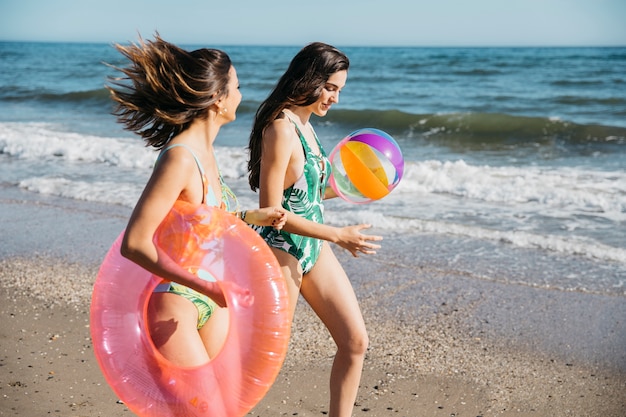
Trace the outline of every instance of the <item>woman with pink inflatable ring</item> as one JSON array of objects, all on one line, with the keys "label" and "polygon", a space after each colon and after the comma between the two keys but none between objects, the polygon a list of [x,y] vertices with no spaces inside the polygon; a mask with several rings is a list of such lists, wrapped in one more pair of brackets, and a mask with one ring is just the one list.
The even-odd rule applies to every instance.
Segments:
[{"label": "woman with pink inflatable ring", "polygon": [[[160,375],[137,375],[160,378],[163,389],[168,390],[168,385],[191,385],[195,382],[175,380],[161,364],[166,364],[172,371],[201,368],[218,356],[226,341],[237,336],[230,329],[231,319],[227,306],[247,307],[255,303],[255,295],[250,289],[234,283],[219,282],[220,267],[215,270],[204,270],[201,265],[180,264],[182,259],[193,259],[195,253],[206,249],[207,243],[202,238],[222,239],[224,235],[215,231],[221,223],[226,234],[238,218],[249,224],[282,228],[286,220],[286,211],[279,206],[245,211],[239,210],[236,198],[222,179],[214,151],[214,143],[221,126],[233,121],[241,98],[236,71],[227,54],[220,50],[203,48],[189,52],[163,40],[157,33],[154,40],[115,46],[131,62],[127,68],[117,68],[124,76],[111,79],[111,84],[107,86],[116,105],[114,113],[125,128],[140,135],[148,145],[160,151],[154,170],[133,211],[125,231],[117,243],[120,254],[156,278],[143,315],[150,337],[149,344],[155,348]],[[151,415],[150,397],[159,395],[147,392],[144,406],[140,407],[142,415]],[[99,362],[105,371],[112,359],[107,356]],[[199,406],[199,396],[187,399],[192,406]],[[114,290],[123,298],[126,289],[122,285]],[[106,356],[110,341],[104,339],[102,350]],[[92,303],[92,314],[100,314],[106,306],[95,311]],[[259,246],[249,250],[258,252],[267,249]],[[227,211],[231,220],[220,220]],[[203,207],[202,216],[193,211]],[[274,259],[264,262],[270,268]],[[231,414],[225,407],[222,412]],[[172,410],[172,416],[180,410]]]}]

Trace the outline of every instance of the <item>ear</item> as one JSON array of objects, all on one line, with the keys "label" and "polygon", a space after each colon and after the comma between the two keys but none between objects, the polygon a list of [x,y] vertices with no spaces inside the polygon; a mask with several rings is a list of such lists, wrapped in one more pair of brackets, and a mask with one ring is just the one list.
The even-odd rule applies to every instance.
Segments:
[{"label": "ear", "polygon": [[218,110],[221,110],[223,108],[224,102],[224,98],[223,96],[219,98],[214,102],[214,104]]},{"label": "ear", "polygon": [[223,105],[223,100],[220,98],[215,101],[210,105],[210,109],[216,112],[217,113],[222,109]]}]

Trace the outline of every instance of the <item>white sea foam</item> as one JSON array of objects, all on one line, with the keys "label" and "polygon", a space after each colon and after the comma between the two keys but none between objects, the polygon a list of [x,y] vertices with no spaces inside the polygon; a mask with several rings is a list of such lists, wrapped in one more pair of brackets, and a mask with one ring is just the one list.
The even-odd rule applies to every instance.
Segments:
[{"label": "white sea foam", "polygon": [[157,155],[153,151],[145,147],[140,140],[127,138],[94,136],[62,131],[59,126],[55,125],[39,123],[0,123],[0,152],[16,158],[29,159],[75,161],[110,164],[115,166],[131,168],[151,168]]},{"label": "white sea foam", "polygon": [[[371,204],[357,205],[335,200],[327,203],[327,221],[337,225],[369,223],[378,229],[406,233],[418,232],[456,235],[501,242],[518,247],[539,249],[626,264],[626,243],[617,229],[626,219],[626,172],[572,167],[505,166],[472,165],[462,161],[429,161],[406,161],[405,174],[399,186],[387,198]],[[122,137],[102,137],[64,132],[59,126],[36,123],[0,123],[0,153],[6,157],[7,164],[0,164],[2,179],[29,191],[75,199],[133,207],[139,197],[156,159],[156,152],[144,146],[142,140]],[[256,205],[257,197],[247,186],[247,154],[244,148],[218,146],[216,152],[222,173],[247,208]]]},{"label": "white sea foam", "polygon": [[138,184],[118,182],[100,181],[95,182],[73,181],[63,178],[31,178],[23,180],[19,183],[19,187],[35,193],[58,196],[71,199],[120,205],[129,207],[133,207],[136,203],[142,191],[142,187]]},{"label": "white sea foam", "polygon": [[[144,147],[144,142],[138,138],[112,137],[102,137],[61,131],[57,125],[38,123],[0,123],[0,154],[5,154],[15,158],[37,160],[52,160],[68,162],[80,161],[85,163],[104,164],[123,168],[152,169],[158,153],[152,148]],[[247,155],[243,148],[217,147],[215,152],[220,164],[220,168],[224,177],[239,178],[247,175]]]},{"label": "white sea foam", "polygon": [[401,193],[445,194],[464,199],[512,206],[516,206],[516,210],[523,210],[529,207],[533,210],[542,209],[555,213],[600,216],[618,222],[626,220],[626,172],[568,168],[510,167],[472,166],[461,160],[452,162],[448,161],[428,161],[408,164],[403,180],[396,190]]},{"label": "white sea foam", "polygon": [[366,210],[352,211],[334,211],[328,210],[326,217],[328,222],[340,226],[344,226],[357,223],[364,223],[374,225],[377,229],[393,231],[395,233],[422,233],[443,234],[475,238],[495,242],[499,242],[523,248],[539,249],[571,255],[578,255],[589,258],[626,264],[626,249],[606,245],[589,238],[573,236],[562,236],[543,233],[539,230],[532,232],[517,230],[496,230],[483,226],[461,224],[442,220],[425,220],[391,216]]}]

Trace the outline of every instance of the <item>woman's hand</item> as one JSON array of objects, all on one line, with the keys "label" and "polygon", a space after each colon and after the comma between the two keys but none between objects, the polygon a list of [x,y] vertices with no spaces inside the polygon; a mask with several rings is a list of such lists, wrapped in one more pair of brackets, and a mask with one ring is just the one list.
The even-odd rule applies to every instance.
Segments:
[{"label": "woman's hand", "polygon": [[368,235],[361,233],[361,230],[372,227],[368,224],[361,224],[359,225],[355,225],[343,227],[338,230],[337,241],[333,242],[341,247],[350,251],[354,257],[358,257],[359,253],[370,254],[376,254],[376,249],[380,249],[381,245],[370,242],[382,241],[382,236],[372,235]]},{"label": "woman's hand", "polygon": [[227,307],[228,303],[226,297],[226,293],[233,298],[236,304],[243,307],[248,307],[252,305],[254,301],[254,297],[248,288],[244,288],[233,282],[219,281],[204,281],[204,287],[198,290],[210,298],[220,307]]},{"label": "woman's hand", "polygon": [[253,296],[248,288],[244,288],[233,282],[221,281],[219,285],[224,293],[228,293],[229,297],[234,298],[234,304],[246,308],[251,306],[254,302],[254,294]]},{"label": "woman's hand", "polygon": [[281,207],[265,207],[265,208],[250,210],[246,212],[245,219],[245,223],[261,226],[271,226],[278,230],[282,229],[286,222],[287,218],[287,211]]}]

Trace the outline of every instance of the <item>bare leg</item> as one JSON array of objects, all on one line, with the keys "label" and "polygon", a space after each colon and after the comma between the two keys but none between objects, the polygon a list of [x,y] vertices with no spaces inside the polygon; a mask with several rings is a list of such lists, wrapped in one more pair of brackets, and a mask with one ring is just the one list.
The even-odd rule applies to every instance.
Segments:
[{"label": "bare leg", "polygon": [[[197,330],[198,308],[189,300],[176,294],[166,293],[153,293],[148,306],[148,325],[152,339],[160,353],[173,364],[180,367],[192,367],[204,365],[221,350],[227,335],[229,324],[228,308],[216,308],[212,315],[201,329]],[[232,378],[240,378],[240,373],[233,364]],[[222,393],[215,398],[226,398],[229,393]],[[214,403],[213,407],[217,410],[218,404]],[[227,382],[229,388],[234,386]],[[227,413],[221,410],[220,415]],[[227,407],[222,402],[221,407]],[[180,381],[186,383],[191,381]]]},{"label": "bare leg", "polygon": [[300,293],[300,289],[302,282],[302,270],[295,257],[284,251],[276,248],[270,248],[276,257],[281,267],[281,271],[286,281],[288,294],[289,296],[291,318],[294,318],[298,298]]},{"label": "bare leg", "polygon": [[209,359],[206,349],[197,329],[198,310],[192,302],[178,295],[169,293],[153,293],[148,306],[148,326],[152,339],[160,353],[167,359],[176,365],[185,367],[190,366],[196,366],[206,363]]},{"label": "bare leg", "polygon": [[343,268],[335,256],[328,243],[324,243],[320,256],[315,266],[302,280],[301,293],[328,329],[337,346],[337,351],[333,364],[330,379],[330,400],[329,417],[351,417],[357,394],[361,376],[364,358],[368,344],[368,338],[364,322],[357,299],[351,284]]},{"label": "bare leg", "polygon": [[211,316],[202,328],[198,331],[203,342],[206,350],[210,358],[214,358],[220,352],[228,334],[230,320],[229,319],[229,310],[226,308],[221,308],[216,306]]}]

